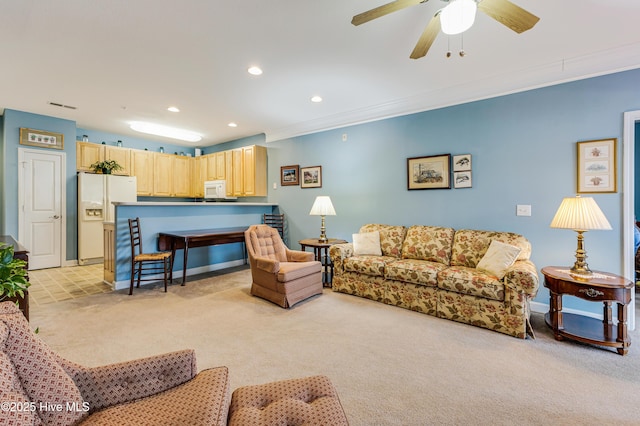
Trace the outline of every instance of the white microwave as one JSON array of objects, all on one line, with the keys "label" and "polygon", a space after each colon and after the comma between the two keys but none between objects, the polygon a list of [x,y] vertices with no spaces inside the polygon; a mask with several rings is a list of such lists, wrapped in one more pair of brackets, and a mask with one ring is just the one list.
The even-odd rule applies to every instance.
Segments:
[{"label": "white microwave", "polygon": [[226,192],[226,180],[213,180],[209,181],[204,181],[204,199],[237,199],[234,197],[227,197]]}]

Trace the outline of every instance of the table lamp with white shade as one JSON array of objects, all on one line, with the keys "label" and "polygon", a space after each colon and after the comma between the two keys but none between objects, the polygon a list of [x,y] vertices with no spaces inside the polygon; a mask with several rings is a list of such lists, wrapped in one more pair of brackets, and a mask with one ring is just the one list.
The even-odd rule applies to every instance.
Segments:
[{"label": "table lamp with white shade", "polygon": [[312,215],[321,215],[321,232],[320,237],[318,240],[319,242],[324,243],[328,241],[326,234],[325,223],[325,215],[336,215],[336,213],[329,196],[317,196],[311,210],[309,214]]},{"label": "table lamp with white shade", "polygon": [[583,276],[588,276],[592,274],[586,262],[587,256],[583,241],[584,240],[583,233],[589,230],[611,230],[612,228],[607,219],[595,201],[592,197],[583,197],[579,196],[564,198],[553,219],[550,225],[552,228],[571,229],[578,233],[577,240],[576,261],[571,269],[571,273]]}]

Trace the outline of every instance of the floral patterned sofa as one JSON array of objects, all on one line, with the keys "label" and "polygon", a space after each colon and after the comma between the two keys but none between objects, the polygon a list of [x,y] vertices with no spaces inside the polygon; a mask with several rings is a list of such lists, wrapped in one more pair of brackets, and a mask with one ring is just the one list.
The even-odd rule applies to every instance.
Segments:
[{"label": "floral patterned sofa", "polygon": [[[355,254],[354,243],[334,245],[330,248],[330,256],[334,266],[333,290],[358,296],[420,312],[485,328],[520,338],[526,338],[527,333],[533,335],[529,322],[530,311],[529,302],[536,295],[539,284],[536,267],[529,259],[531,252],[531,245],[525,237],[514,233],[473,230],[456,230],[449,228],[417,225],[409,227],[378,224],[366,224],[355,237],[379,233],[379,254]],[[514,250],[511,265],[496,273],[476,268],[488,251],[494,252],[491,241],[497,241],[496,247],[503,243]]]}]

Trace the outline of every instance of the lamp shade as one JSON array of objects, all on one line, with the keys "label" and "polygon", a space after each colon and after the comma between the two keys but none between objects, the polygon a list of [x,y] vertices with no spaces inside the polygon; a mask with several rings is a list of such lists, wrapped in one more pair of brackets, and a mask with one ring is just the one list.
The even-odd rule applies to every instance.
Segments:
[{"label": "lamp shade", "polygon": [[587,230],[612,230],[611,226],[607,219],[593,198],[576,196],[564,198],[549,227],[586,231]]},{"label": "lamp shade", "polygon": [[329,196],[317,196],[309,214],[312,215],[322,215],[320,216],[329,215],[336,215],[336,213]]},{"label": "lamp shade", "polygon": [[440,19],[442,32],[449,35],[459,34],[469,29],[473,24],[475,20],[477,5],[475,0],[451,0],[449,4],[444,8],[440,14]]}]

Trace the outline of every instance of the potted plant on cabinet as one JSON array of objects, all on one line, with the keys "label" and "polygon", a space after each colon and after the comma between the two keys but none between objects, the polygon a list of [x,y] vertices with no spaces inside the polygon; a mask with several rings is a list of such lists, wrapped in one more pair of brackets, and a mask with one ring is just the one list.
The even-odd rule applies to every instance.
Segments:
[{"label": "potted plant on cabinet", "polygon": [[7,301],[15,301],[28,320],[28,293],[27,289],[30,285],[27,279],[26,261],[14,258],[14,249],[12,245],[0,244],[0,302]]},{"label": "potted plant on cabinet", "polygon": [[114,171],[122,170],[123,168],[117,161],[113,160],[106,160],[100,161],[94,163],[90,166],[92,170],[96,172],[100,172],[104,174],[110,174]]}]

